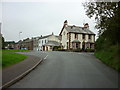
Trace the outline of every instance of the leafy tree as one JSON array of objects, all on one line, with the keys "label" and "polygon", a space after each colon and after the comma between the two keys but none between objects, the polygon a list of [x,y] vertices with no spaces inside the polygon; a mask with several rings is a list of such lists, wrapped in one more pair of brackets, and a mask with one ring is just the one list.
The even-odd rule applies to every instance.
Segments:
[{"label": "leafy tree", "polygon": [[95,27],[100,30],[99,31],[98,36],[99,34],[99,36],[103,34],[103,37],[108,40],[112,42],[113,44],[117,44],[120,43],[120,39],[117,38],[120,38],[120,29],[119,31],[120,25],[120,17],[119,19],[120,13],[120,2],[90,2],[88,3],[84,3],[84,6],[86,10],[86,15],[90,18],[95,17],[96,22],[96,26]]},{"label": "leafy tree", "polygon": [[2,38],[2,49],[6,48],[5,47],[5,41],[3,36]]},{"label": "leafy tree", "polygon": [[120,13],[120,1],[118,2],[94,2],[84,3],[84,6],[86,10],[86,15],[90,18],[94,17],[96,21],[96,25],[95,27],[99,30],[98,33],[99,38],[97,40],[95,44],[95,46],[96,50],[95,55],[105,63],[109,65],[119,71],[120,71],[120,55],[119,57],[120,49],[120,29],[119,31],[120,27],[120,17],[119,19]]}]

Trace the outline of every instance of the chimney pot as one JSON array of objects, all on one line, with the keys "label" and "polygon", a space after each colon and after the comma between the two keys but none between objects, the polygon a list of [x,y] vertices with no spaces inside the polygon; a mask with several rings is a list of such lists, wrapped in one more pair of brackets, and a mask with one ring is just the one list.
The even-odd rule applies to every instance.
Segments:
[{"label": "chimney pot", "polygon": [[68,21],[66,19],[64,22],[64,26],[66,27],[68,23]]},{"label": "chimney pot", "polygon": [[84,28],[89,28],[89,24],[87,22],[85,25],[84,23]]}]

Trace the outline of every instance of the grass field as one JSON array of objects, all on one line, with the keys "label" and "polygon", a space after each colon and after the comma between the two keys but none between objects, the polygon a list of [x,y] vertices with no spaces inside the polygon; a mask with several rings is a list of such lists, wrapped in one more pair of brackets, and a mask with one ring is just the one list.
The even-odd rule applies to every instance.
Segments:
[{"label": "grass field", "polygon": [[1,51],[9,51],[20,52],[29,52],[31,50],[25,50],[13,49],[4,49]]},{"label": "grass field", "polygon": [[21,54],[15,53],[3,52],[2,55],[2,68],[4,68],[17,63],[21,61],[22,61],[28,57],[26,56]]}]

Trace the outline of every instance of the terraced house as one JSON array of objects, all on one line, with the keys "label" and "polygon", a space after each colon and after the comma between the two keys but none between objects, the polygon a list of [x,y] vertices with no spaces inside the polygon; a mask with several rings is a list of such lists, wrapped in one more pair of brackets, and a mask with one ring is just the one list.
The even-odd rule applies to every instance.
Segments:
[{"label": "terraced house", "polygon": [[73,25],[68,25],[67,19],[64,23],[63,27],[59,35],[61,36],[61,42],[64,50],[65,49],[81,49],[85,50],[87,48],[94,49],[95,38],[95,34],[91,31],[90,32],[88,23],[84,24],[84,26],[82,27],[77,26]]}]

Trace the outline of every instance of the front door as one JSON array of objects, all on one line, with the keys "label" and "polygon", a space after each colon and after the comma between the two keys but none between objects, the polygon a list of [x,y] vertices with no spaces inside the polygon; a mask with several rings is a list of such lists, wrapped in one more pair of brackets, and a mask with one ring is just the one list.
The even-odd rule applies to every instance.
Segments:
[{"label": "front door", "polygon": [[85,42],[83,42],[82,45],[82,49],[84,52],[85,48]]},{"label": "front door", "polygon": [[45,51],[45,46],[43,46],[43,51]]},{"label": "front door", "polygon": [[46,45],[46,51],[48,51],[48,47]]}]

